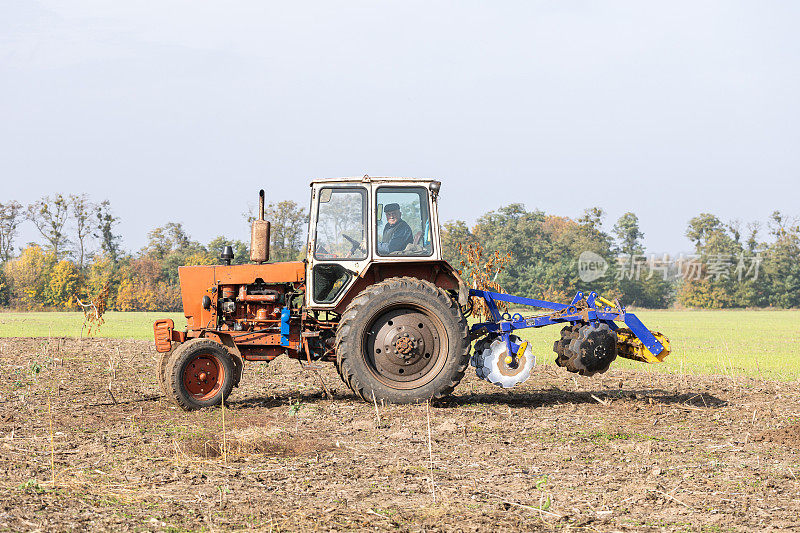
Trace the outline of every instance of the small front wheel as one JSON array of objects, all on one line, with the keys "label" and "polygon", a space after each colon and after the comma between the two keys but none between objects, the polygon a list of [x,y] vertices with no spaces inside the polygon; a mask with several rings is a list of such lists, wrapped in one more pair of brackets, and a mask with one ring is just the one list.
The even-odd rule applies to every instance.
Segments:
[{"label": "small front wheel", "polygon": [[195,410],[220,404],[223,398],[228,398],[234,386],[237,374],[236,366],[231,355],[223,345],[209,339],[192,339],[177,347],[167,361],[165,371],[165,388],[170,397],[185,410]]}]

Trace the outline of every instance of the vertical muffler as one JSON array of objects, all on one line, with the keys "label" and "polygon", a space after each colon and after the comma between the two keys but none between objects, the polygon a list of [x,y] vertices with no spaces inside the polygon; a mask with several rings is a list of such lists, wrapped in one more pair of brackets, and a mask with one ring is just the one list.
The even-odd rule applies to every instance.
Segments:
[{"label": "vertical muffler", "polygon": [[259,215],[258,219],[252,222],[251,233],[250,260],[259,264],[267,262],[269,258],[270,228],[270,222],[264,220],[265,214],[265,192],[263,189],[259,191]]}]

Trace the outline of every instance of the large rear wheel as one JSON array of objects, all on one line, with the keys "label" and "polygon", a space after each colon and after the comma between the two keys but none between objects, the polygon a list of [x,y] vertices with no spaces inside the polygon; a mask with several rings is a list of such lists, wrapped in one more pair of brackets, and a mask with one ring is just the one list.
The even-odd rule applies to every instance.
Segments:
[{"label": "large rear wheel", "polygon": [[350,303],[342,316],[336,337],[337,366],[342,379],[358,396],[367,401],[385,401],[393,403],[411,403],[449,395],[463,377],[469,358],[469,345],[467,323],[457,304],[442,290],[429,282],[415,278],[404,277],[385,280],[366,289]]},{"label": "large rear wheel", "polygon": [[165,373],[165,387],[170,398],[185,410],[194,410],[220,404],[223,397],[227,399],[232,391],[237,373],[233,358],[224,346],[214,341],[206,339],[192,339],[178,346],[166,362]]}]

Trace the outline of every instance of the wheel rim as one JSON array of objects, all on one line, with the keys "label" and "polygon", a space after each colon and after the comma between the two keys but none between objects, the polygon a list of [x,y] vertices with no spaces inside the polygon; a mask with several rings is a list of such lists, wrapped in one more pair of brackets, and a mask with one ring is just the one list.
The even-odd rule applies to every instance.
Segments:
[{"label": "wheel rim", "polygon": [[195,400],[206,400],[212,398],[220,390],[225,379],[225,372],[224,367],[219,359],[212,354],[206,353],[202,353],[196,355],[188,361],[183,373],[183,383],[186,390]]},{"label": "wheel rim", "polygon": [[[506,362],[506,357],[507,353],[498,359],[498,370],[501,375],[508,377],[515,377],[526,370],[526,367],[528,363],[528,357],[525,352],[516,354],[516,367]],[[521,338],[515,336],[511,336],[511,341],[519,345],[523,342]]]},{"label": "wheel rim", "polygon": [[365,346],[365,359],[372,374],[383,384],[396,389],[413,389],[424,385],[432,380],[444,366],[447,352],[447,335],[441,320],[426,309],[404,307],[385,310],[379,314],[366,330]]}]

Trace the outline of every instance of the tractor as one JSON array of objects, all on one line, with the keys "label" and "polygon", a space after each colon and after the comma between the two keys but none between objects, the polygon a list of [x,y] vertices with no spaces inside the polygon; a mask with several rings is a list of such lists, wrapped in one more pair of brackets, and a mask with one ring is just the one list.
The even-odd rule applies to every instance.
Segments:
[{"label": "tractor", "polygon": [[[594,292],[577,294],[568,305],[488,291],[466,285],[459,272],[443,259],[437,209],[441,184],[438,180],[363,177],[312,180],[309,228],[304,261],[269,263],[270,223],[264,219],[264,190],[259,193],[258,217],[251,226],[250,264],[230,264],[234,257],[231,247],[223,248],[220,265],[179,267],[182,302],[188,327],[179,332],[170,318],[154,322],[155,349],[159,352],[158,375],[164,395],[182,408],[192,410],[220,404],[240,383],[246,362],[270,361],[284,354],[308,368],[318,368],[320,362],[333,362],[344,383],[359,397],[370,402],[411,403],[444,397],[454,391],[471,362],[479,377],[507,389],[527,379],[536,360],[529,345],[511,332],[518,329],[562,324],[561,337],[555,341],[556,364],[584,376],[606,371],[617,355],[646,362],[660,362],[669,352],[669,342],[660,334],[651,332],[619,303],[606,300]],[[503,305],[532,306],[549,312],[529,317],[502,312]],[[468,318],[478,298],[489,311],[487,320],[469,325]]]}]

